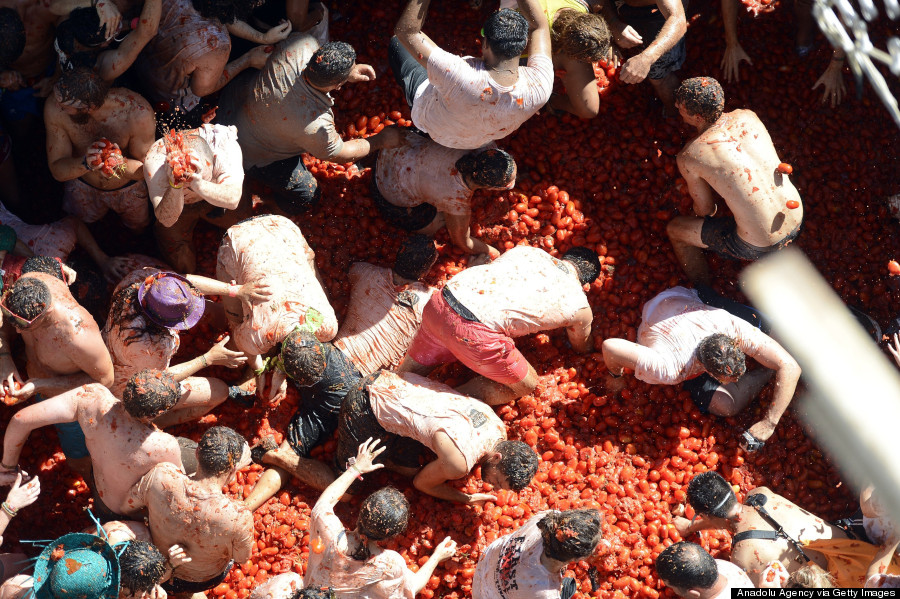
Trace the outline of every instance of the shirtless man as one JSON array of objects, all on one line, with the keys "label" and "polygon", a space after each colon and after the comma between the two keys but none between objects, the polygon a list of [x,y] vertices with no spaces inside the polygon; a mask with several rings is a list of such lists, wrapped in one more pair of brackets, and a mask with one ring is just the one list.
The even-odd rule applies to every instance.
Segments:
[{"label": "shirtless man", "polygon": [[582,286],[592,283],[601,271],[597,253],[583,247],[574,248],[558,259],[537,248],[517,246],[489,264],[469,268],[451,278],[439,294],[434,294],[425,309],[421,327],[399,369],[426,375],[438,365],[458,360],[480,375],[459,387],[460,392],[494,405],[505,403],[530,393],[537,385],[539,374],[515,346],[513,338],[565,326],[569,341],[576,352],[583,353],[590,351],[593,345],[591,334],[593,314]]},{"label": "shirtless man", "polygon": [[129,502],[129,490],[154,466],[165,461],[178,470],[182,469],[181,451],[178,439],[152,426],[152,420],[171,408],[180,397],[180,387],[170,374],[147,370],[134,376],[125,390],[122,401],[117,400],[104,386],[95,383],[74,389],[23,409],[16,413],[5,433],[1,473],[16,470],[22,450],[31,432],[36,429],[48,425],[76,421],[83,432],[91,458],[95,496],[102,504],[106,516],[122,515],[106,519],[128,520],[143,508]]},{"label": "shirtless man", "polygon": [[[119,214],[124,225],[138,233],[150,223],[147,188],[143,180],[142,161],[153,142],[155,127],[154,113],[146,100],[124,88],[111,89],[95,72],[82,67],[64,73],[54,87],[54,99],[46,103],[44,113],[47,130],[47,151],[50,170],[54,178],[65,183],[64,209],[87,223],[97,222],[111,209]],[[100,156],[105,144],[105,138],[121,151],[126,160],[119,173],[103,174]]]},{"label": "shirtless man", "polygon": [[[710,249],[720,255],[739,260],[756,260],[791,243],[799,234],[803,213],[800,197],[788,176],[779,171],[780,160],[764,125],[752,111],[740,110],[724,113],[724,93],[718,82],[708,76],[685,80],[677,90],[676,101],[679,112],[686,123],[697,128],[698,134],[678,154],[677,163],[693,200],[695,216],[678,216],[669,223],[667,231],[678,259],[691,281],[709,285],[710,277],[707,264],[701,249]],[[735,217],[713,218],[717,210],[716,194],[724,200]]]},{"label": "shirtless man", "polygon": [[755,588],[745,572],[738,566],[731,562],[714,558],[700,546],[690,542],[679,542],[668,547],[660,553],[656,561],[656,569],[659,579],[667,585],[676,595],[685,599],[731,599],[732,589],[743,588]]},{"label": "shirtless man", "polygon": [[144,176],[157,220],[156,237],[164,258],[179,272],[192,273],[196,271],[196,250],[193,239],[193,233],[197,223],[202,220],[224,229],[251,216],[251,203],[249,195],[241,202],[244,173],[240,146],[237,139],[237,129],[231,126],[205,124],[196,129],[181,132],[196,170],[187,182],[178,185],[174,184],[165,138],[156,141],[144,159]]},{"label": "shirtless man", "polygon": [[206,430],[197,447],[198,471],[193,475],[187,476],[173,464],[160,463],[144,475],[131,490],[128,501],[136,509],[146,509],[154,542],[160,548],[180,544],[192,561],[179,567],[173,578],[162,585],[168,594],[184,597],[213,588],[227,577],[233,565],[248,560],[255,542],[253,516],[243,503],[229,498],[222,493],[222,487],[235,480],[236,472],[250,464],[250,448],[241,436],[229,428],[218,426]]}]

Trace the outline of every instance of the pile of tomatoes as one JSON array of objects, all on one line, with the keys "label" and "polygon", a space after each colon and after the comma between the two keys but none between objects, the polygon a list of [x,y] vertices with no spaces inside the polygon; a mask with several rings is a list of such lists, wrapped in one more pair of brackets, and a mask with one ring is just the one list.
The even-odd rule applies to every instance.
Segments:
[{"label": "pile of tomatoes", "polygon": [[183,133],[171,130],[166,135],[164,140],[166,153],[166,160],[172,172],[173,184],[177,186],[181,186],[185,183],[190,180],[191,176],[195,171],[195,166],[192,160],[193,157],[189,147],[185,146],[185,141]]}]

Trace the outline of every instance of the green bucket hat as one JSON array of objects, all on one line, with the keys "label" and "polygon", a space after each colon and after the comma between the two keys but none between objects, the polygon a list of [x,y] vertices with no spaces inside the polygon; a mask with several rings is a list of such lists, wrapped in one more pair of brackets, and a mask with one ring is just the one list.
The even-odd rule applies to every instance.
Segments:
[{"label": "green bucket hat", "polygon": [[37,559],[34,569],[34,595],[36,599],[117,599],[119,592],[119,568],[118,557],[115,551],[106,540],[98,536],[85,533],[69,533],[48,544]]}]

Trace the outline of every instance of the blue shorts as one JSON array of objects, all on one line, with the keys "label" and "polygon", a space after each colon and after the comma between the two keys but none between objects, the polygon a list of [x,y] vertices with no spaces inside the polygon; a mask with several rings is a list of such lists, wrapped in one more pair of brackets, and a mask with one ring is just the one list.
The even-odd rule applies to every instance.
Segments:
[{"label": "blue shorts", "polygon": [[[65,456],[69,459],[78,459],[90,456],[86,443],[84,434],[78,422],[70,422],[53,425],[57,431],[61,447]],[[49,399],[39,394],[35,396],[35,403]]]},{"label": "blue shorts", "polygon": [[0,97],[0,114],[6,122],[14,122],[19,121],[25,118],[29,115],[39,116],[41,114],[39,104],[39,100],[35,93],[35,88],[30,86],[14,91],[4,90]]}]

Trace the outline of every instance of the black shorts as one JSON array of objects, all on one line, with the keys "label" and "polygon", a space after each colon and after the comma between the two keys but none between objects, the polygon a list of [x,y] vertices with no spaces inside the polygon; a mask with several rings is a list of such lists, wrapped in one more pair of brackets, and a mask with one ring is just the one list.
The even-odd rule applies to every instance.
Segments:
[{"label": "black shorts", "polygon": [[334,466],[339,473],[346,470],[348,460],[356,456],[359,446],[368,439],[381,439],[382,443],[387,449],[382,455],[380,461],[384,461],[390,451],[388,438],[392,436],[378,422],[371,408],[368,386],[376,380],[381,372],[376,372],[360,381],[355,387],[348,392],[343,401],[338,422],[338,439],[334,459]]},{"label": "black shorts", "polygon": [[[655,5],[634,7],[624,3],[617,7],[618,15],[622,21],[637,31],[643,40],[643,48],[645,48],[655,40],[665,23],[665,19]],[[685,40],[683,36],[674,46],[651,65],[648,75],[649,79],[656,80],[663,79],[669,74],[680,69],[686,58],[686,49]],[[686,8],[688,2],[682,1]]]},{"label": "black shorts", "polygon": [[215,587],[225,581],[233,566],[235,561],[231,560],[226,566],[222,573],[206,581],[197,582],[187,581],[173,577],[161,585],[168,595],[180,594],[189,594],[200,593]]},{"label": "black shorts", "polygon": [[707,373],[683,382],[681,387],[689,392],[694,403],[702,414],[706,415],[709,414],[709,406],[714,395],[721,385],[717,380]]},{"label": "black shorts", "polygon": [[752,261],[757,260],[769,254],[782,249],[791,243],[800,233],[801,225],[799,225],[790,233],[780,241],[768,247],[759,247],[748,243],[738,236],[736,230],[736,223],[733,218],[727,217],[716,218],[710,217],[705,217],[701,232],[701,242],[717,254],[731,259]]},{"label": "black shorts", "polygon": [[[387,201],[377,188],[376,176],[372,178],[372,195],[374,204],[383,218],[390,224],[396,227],[409,232],[416,232],[430,225],[439,212],[433,205],[426,203],[410,208],[396,206]],[[376,162],[376,173],[377,171],[377,160]]]}]

